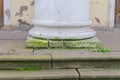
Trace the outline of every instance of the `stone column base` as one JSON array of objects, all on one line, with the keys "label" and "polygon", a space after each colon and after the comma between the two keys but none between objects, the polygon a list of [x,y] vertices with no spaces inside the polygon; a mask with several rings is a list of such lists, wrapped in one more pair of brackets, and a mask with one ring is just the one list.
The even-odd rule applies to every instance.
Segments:
[{"label": "stone column base", "polygon": [[96,37],[88,39],[82,40],[47,40],[41,39],[30,37],[29,36],[26,42],[26,48],[42,48],[40,49],[45,48],[95,48],[101,45],[99,44],[101,43],[99,39]]}]

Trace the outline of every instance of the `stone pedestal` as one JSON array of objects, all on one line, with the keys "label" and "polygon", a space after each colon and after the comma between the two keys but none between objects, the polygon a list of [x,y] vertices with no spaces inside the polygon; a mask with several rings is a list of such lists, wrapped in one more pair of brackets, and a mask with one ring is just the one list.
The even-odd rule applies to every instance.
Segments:
[{"label": "stone pedestal", "polygon": [[100,40],[96,37],[88,39],[82,40],[45,40],[34,38],[31,37],[30,39],[30,36],[26,43],[26,47],[29,48],[61,48],[65,49],[78,48],[98,48],[100,45]]},{"label": "stone pedestal", "polygon": [[[35,0],[35,18],[33,20],[34,28],[29,31],[29,34],[27,42],[27,46],[30,47],[30,44],[32,46],[31,47],[35,47],[36,43],[37,45],[40,44],[42,45],[36,46],[37,47],[47,47],[51,45],[52,44],[56,45],[56,47],[60,47],[64,47],[67,43],[63,41],[67,41],[71,40],[74,41],[78,40],[79,41],[87,39],[91,39],[95,37],[96,36],[96,32],[92,29],[88,27],[92,22],[89,18],[89,0]],[[63,46],[61,46],[62,43]],[[36,42],[37,40],[37,43]],[[60,46],[59,45],[60,43]],[[32,45],[31,44],[32,43]]]}]

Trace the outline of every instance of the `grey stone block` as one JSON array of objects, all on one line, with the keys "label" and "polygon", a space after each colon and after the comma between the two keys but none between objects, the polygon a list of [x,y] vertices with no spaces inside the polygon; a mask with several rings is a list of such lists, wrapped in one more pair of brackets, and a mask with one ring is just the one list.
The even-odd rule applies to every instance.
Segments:
[{"label": "grey stone block", "polygon": [[48,40],[44,40],[30,37],[29,36],[26,42],[26,47],[29,48],[48,48]]},{"label": "grey stone block", "polygon": [[63,69],[61,70],[50,70],[36,71],[0,71],[0,80],[79,80],[79,76],[75,69],[71,69],[67,70],[68,69]]},{"label": "grey stone block", "polygon": [[99,43],[100,45],[100,40],[96,37],[92,38],[83,40],[69,41],[65,41],[65,47],[68,48],[94,48],[98,46]]},{"label": "grey stone block", "polygon": [[41,48],[49,48],[47,47],[52,48],[94,48],[98,46],[99,46],[100,42],[101,41],[97,38],[96,37],[94,38],[82,40],[75,40],[71,41],[73,40],[69,41],[63,40],[65,41],[61,40],[61,41],[56,40],[58,41],[50,40],[51,41],[47,40],[44,40],[30,37],[29,36],[26,42],[26,47],[34,48],[32,47]]},{"label": "grey stone block", "polygon": [[0,39],[3,40],[26,40],[28,33],[29,32],[21,31],[8,31],[10,30],[6,31],[1,31],[0,29]]},{"label": "grey stone block", "polygon": [[100,61],[94,60],[87,60],[89,61],[85,60],[80,60],[82,61],[78,60],[67,60],[69,61],[63,60],[64,61],[60,60],[62,61],[54,61],[53,64],[53,68],[61,69],[62,68],[73,68],[86,69],[93,69],[97,68],[95,69],[106,68],[104,69],[109,68],[110,69],[115,68],[120,69],[120,63],[119,65],[120,61],[110,61],[98,60]]},{"label": "grey stone block", "polygon": [[107,54],[97,53],[91,53],[85,54],[86,53],[82,54],[68,54],[70,55],[66,54],[52,54],[53,62],[53,68],[74,68],[87,69],[102,68],[117,68],[119,69],[120,67],[120,63],[119,65],[120,61],[120,57],[119,54],[113,54],[107,53],[109,54],[105,53]]},{"label": "grey stone block", "polygon": [[[25,49],[25,40],[3,40],[5,41],[0,41],[0,43],[2,46],[0,48],[0,52],[1,54],[5,54],[14,53],[12,54],[17,53],[15,52],[19,49]],[[2,42],[3,42],[3,43],[2,44]]]},{"label": "grey stone block", "polygon": [[51,67],[51,55],[1,55],[0,58],[0,69],[8,69],[23,68],[36,68],[47,69],[45,68],[50,69]]},{"label": "grey stone block", "polygon": [[81,79],[79,80],[119,80],[120,78],[120,70],[118,69],[79,69],[79,71],[81,75]]},{"label": "grey stone block", "polygon": [[63,48],[64,46],[64,42],[62,41],[49,41],[49,47],[52,48]]}]

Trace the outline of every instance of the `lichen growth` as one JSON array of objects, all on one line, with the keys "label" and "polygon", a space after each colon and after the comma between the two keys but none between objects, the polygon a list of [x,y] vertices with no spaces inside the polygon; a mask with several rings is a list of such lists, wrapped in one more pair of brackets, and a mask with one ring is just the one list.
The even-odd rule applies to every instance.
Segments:
[{"label": "lichen growth", "polygon": [[76,41],[68,41],[67,43],[66,41],[66,45],[65,43],[66,47],[74,47],[72,48],[76,47],[79,48],[84,47],[88,48],[89,47],[96,47],[97,45],[97,43],[93,42],[88,42]]},{"label": "lichen growth", "polygon": [[58,40],[60,38],[58,37],[53,38]]},{"label": "lichen growth", "polygon": [[26,42],[26,48],[41,48],[39,49],[46,48],[52,48],[50,49],[55,48],[59,49],[57,48],[62,49],[76,49],[74,48],[78,49],[82,49],[87,50],[91,52],[102,52],[107,53],[105,52],[110,52],[110,50],[106,48],[105,48],[98,42],[87,41],[85,40],[86,41],[82,40],[69,41],[63,40],[59,40],[58,42],[58,39],[60,38],[56,37],[56,40],[48,40],[50,41],[41,39],[33,38],[29,38]]},{"label": "lichen growth", "polygon": [[50,41],[49,43],[49,47],[52,48],[63,48],[64,46],[63,45],[63,41]]},{"label": "lichen growth", "polygon": [[102,47],[100,48],[91,49],[88,51],[95,52],[100,52],[104,53],[111,52],[109,49]]},{"label": "lichen growth", "polygon": [[43,70],[48,70],[48,68],[34,68],[28,67],[30,68],[17,68],[13,70],[20,71],[30,71]]},{"label": "lichen growth", "polygon": [[36,47],[43,47],[41,48],[46,47],[48,47],[48,41],[46,40],[44,40],[32,38],[30,40],[29,38],[26,42],[26,46],[27,48],[31,47],[29,48]]}]

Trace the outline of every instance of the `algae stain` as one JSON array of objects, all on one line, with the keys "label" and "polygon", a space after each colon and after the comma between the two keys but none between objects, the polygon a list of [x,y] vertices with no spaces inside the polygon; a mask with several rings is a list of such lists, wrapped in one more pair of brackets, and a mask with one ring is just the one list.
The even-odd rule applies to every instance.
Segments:
[{"label": "algae stain", "polygon": [[35,39],[29,39],[28,41],[27,39],[26,46],[27,48],[32,47],[48,47],[48,41],[47,40]]},{"label": "algae stain", "polygon": [[109,49],[105,48],[98,48],[94,49],[91,49],[90,52],[99,52],[106,53],[111,52]]}]

